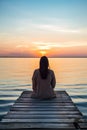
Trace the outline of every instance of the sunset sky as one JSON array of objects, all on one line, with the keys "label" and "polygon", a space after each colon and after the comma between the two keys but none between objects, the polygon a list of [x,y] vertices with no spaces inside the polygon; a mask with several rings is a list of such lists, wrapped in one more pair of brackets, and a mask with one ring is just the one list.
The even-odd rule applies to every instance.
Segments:
[{"label": "sunset sky", "polygon": [[42,55],[46,55],[49,57],[68,57],[87,56],[87,0],[0,0],[0,56],[4,56],[29,57],[39,57]]}]

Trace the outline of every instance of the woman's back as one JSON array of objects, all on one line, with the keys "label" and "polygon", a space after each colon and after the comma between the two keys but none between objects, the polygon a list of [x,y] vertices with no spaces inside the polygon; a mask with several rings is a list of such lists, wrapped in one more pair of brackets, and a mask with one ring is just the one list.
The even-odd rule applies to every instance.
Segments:
[{"label": "woman's back", "polygon": [[52,70],[48,70],[48,75],[46,79],[42,79],[40,73],[39,69],[37,69],[37,71],[36,69],[32,78],[33,83],[35,80],[35,85],[37,86],[32,86],[35,88],[35,92],[33,96],[37,97],[38,98],[50,98],[55,97],[55,93],[54,93],[53,89],[55,86],[56,81],[55,78],[54,72]]},{"label": "woman's back", "polygon": [[46,56],[42,56],[44,57],[41,57],[40,62],[39,69],[36,69],[34,72],[32,79],[32,84],[33,92],[31,97],[42,98],[50,98],[55,97],[55,94],[53,89],[54,89],[56,82],[55,76],[53,71],[49,69],[48,70],[49,64],[49,62],[47,57]]}]

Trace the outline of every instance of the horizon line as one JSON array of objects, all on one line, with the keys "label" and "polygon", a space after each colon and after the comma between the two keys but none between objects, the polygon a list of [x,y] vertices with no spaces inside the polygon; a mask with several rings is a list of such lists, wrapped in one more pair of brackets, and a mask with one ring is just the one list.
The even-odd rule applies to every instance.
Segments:
[{"label": "horizon line", "polygon": [[[31,57],[27,56],[0,56],[0,58],[39,58],[43,56],[29,56]],[[46,56],[49,58],[87,58],[87,56]]]}]

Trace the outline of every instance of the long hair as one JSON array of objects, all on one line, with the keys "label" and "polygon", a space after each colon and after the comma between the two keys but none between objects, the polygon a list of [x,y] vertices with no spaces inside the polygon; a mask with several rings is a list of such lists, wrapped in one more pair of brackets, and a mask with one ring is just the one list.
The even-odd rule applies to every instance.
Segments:
[{"label": "long hair", "polygon": [[39,68],[40,74],[42,79],[46,79],[48,75],[48,71],[49,63],[48,58],[46,56],[42,56],[40,60],[40,64]]}]

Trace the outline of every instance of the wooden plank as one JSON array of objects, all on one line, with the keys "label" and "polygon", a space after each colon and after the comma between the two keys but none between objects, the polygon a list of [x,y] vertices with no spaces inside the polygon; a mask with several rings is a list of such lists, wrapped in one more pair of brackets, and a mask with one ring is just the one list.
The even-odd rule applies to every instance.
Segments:
[{"label": "wooden plank", "polygon": [[[56,94],[56,97],[59,98],[64,98],[62,97],[71,98],[67,95],[69,94]],[[29,94],[21,94],[21,98],[28,98],[26,97],[31,98],[31,95]],[[56,100],[56,98],[55,98],[51,100]],[[32,97],[32,99],[33,99],[33,98]],[[40,100],[40,99],[39,98],[39,100]]]},{"label": "wooden plank", "polygon": [[47,119],[29,119],[31,120],[27,119],[3,119],[2,122],[30,122],[31,124],[31,122],[35,123],[33,122],[38,123],[52,123],[50,122],[54,123],[52,122],[60,123],[61,122],[66,123],[66,122],[70,123],[74,122],[74,119],[73,118],[69,119],[65,118],[67,119],[60,119],[62,118],[56,119],[49,119],[45,118]]},{"label": "wooden plank", "polygon": [[62,100],[52,101],[42,101],[36,100],[38,101],[33,100],[33,101],[26,98],[27,99],[19,99],[15,102],[18,103],[22,103],[20,102],[29,103],[33,103],[31,102],[36,103],[72,103],[72,101],[68,99],[63,100],[61,99]]},{"label": "wooden plank", "polygon": [[[68,109],[66,108],[70,109],[68,108],[72,109],[75,108],[73,109],[78,109],[74,106],[59,106],[58,107],[57,105],[53,107],[57,107],[58,109],[62,108],[61,109],[63,108]],[[33,107],[42,107],[40,108],[44,107],[48,107],[48,105],[43,104],[40,106],[40,103],[39,105],[37,104],[32,105],[31,103],[31,107],[35,108]],[[52,107],[51,105],[50,107]],[[30,106],[29,107],[30,109]]]},{"label": "wooden plank", "polygon": [[85,122],[86,121],[82,122],[78,123],[78,124],[80,128],[81,129],[83,129],[87,130],[87,121]]},{"label": "wooden plank", "polygon": [[[66,91],[62,93],[61,92],[63,91],[55,91],[57,97],[66,96],[69,94],[67,93],[66,92]],[[25,95],[29,96],[27,95],[31,96],[31,90],[30,93],[25,93],[25,92],[24,90],[22,94],[21,92],[21,96],[27,96]],[[28,92],[28,91],[27,90],[27,92]]]},{"label": "wooden plank", "polygon": [[76,113],[75,114],[77,113],[80,114],[79,111],[59,111],[54,109],[52,110],[46,109],[48,110],[44,109],[35,109],[37,110],[33,109],[31,110],[28,108],[24,108],[18,107],[20,108],[15,107],[17,108],[12,108],[11,111],[27,111],[28,113],[32,111],[32,112],[43,113],[41,112],[46,113],[56,113],[60,114],[63,113],[64,115],[64,113],[68,114],[71,113],[69,114],[74,113],[72,114]]},{"label": "wooden plank", "polygon": [[53,102],[55,101],[30,101],[27,99],[22,99],[24,100],[20,100],[15,103],[26,103],[39,104],[40,103],[41,104],[45,104],[45,103],[50,105],[54,104],[58,104],[56,105],[61,104],[69,104],[67,105],[72,104],[74,105],[73,102],[69,101],[65,101],[67,102],[60,100],[62,101],[57,102],[59,101]]},{"label": "wooden plank", "polygon": [[44,115],[46,114],[42,115],[41,113],[41,115],[37,114],[38,115],[30,114],[32,115],[24,114],[18,114],[20,113],[13,115],[14,114],[9,114],[4,117],[4,119],[8,119],[6,118],[10,119],[14,118],[12,119],[38,119],[42,118],[42,119],[47,118],[51,119],[50,118],[54,119],[53,118],[57,119],[62,118],[64,119],[69,118],[67,119],[74,118],[78,118],[76,117],[81,118],[81,115],[77,114],[75,114],[71,115],[73,114],[69,115],[68,114],[66,115],[60,114],[62,115],[56,114],[52,115],[48,114]]},{"label": "wooden plank", "polygon": [[79,114],[80,115],[78,111],[74,112],[70,111],[72,112],[65,112],[67,111],[62,112],[58,111],[28,111],[24,110],[26,111],[11,111],[7,113],[17,114],[15,113],[24,114],[43,114],[41,115],[46,114],[60,114],[61,116],[61,112],[63,114]]},{"label": "wooden plank", "polygon": [[51,111],[49,110],[53,111],[51,110],[56,111],[54,110],[60,111],[64,111],[62,110],[67,111],[65,110],[70,111],[77,111],[75,108],[71,107],[72,109],[65,107],[67,108],[59,107],[47,107],[49,108],[43,107],[35,107],[21,106],[14,106],[16,107],[11,107],[10,111],[11,109],[11,111],[14,110],[23,110],[21,109],[26,110],[30,110],[31,111],[32,110],[33,111],[41,110],[45,111],[43,110]]},{"label": "wooden plank", "polygon": [[75,110],[78,109],[74,106],[70,107],[71,106],[58,106],[57,104],[53,104],[49,106],[50,105],[41,104],[43,105],[38,104],[40,105],[36,104],[24,103],[16,103],[11,107],[22,107],[35,108],[59,108],[57,109],[61,108],[60,109],[64,108],[67,109],[71,109]]},{"label": "wooden plank", "polygon": [[[66,103],[55,103],[57,104],[53,103],[51,105],[50,101],[49,103],[44,103],[40,102],[36,103],[38,102],[33,103],[35,102],[32,103],[31,101],[31,105],[44,105],[49,106],[50,104],[50,106],[54,105],[63,106],[74,106],[74,105],[71,101],[71,103],[64,102]],[[20,102],[21,104],[21,101]],[[23,102],[24,102],[24,101],[23,100]],[[25,102],[26,102],[26,101],[25,100]]]},{"label": "wooden plank", "polygon": [[16,122],[17,123],[13,122],[15,123],[10,123],[10,125],[7,121],[7,123],[4,123],[0,124],[0,128],[5,129],[5,130],[8,129],[26,129],[30,128],[28,129],[32,128],[36,128],[34,129],[39,128],[40,129],[41,128],[41,130],[42,130],[42,128],[46,128],[50,129],[54,128],[52,129],[59,129],[59,130],[63,128],[64,129],[68,129],[72,130],[76,128],[74,127],[73,123],[31,123],[27,122],[29,123],[26,122],[22,123],[24,122],[20,123]]},{"label": "wooden plank", "polygon": [[65,98],[56,98],[54,101],[53,99],[49,100],[48,99],[42,100],[37,99],[37,100],[29,98],[29,97],[25,98],[18,98],[17,101],[22,100],[28,100],[30,102],[31,101],[35,102],[33,101],[38,102],[59,102],[60,100],[60,102],[64,101],[68,102],[69,101],[73,101],[71,99],[67,97]]},{"label": "wooden plank", "polygon": [[[20,100],[25,99],[26,100],[27,99],[35,101],[49,101],[49,99],[37,99],[37,100],[33,98],[27,97],[20,97],[17,99],[22,99]],[[51,99],[50,98],[50,102],[53,101],[55,101],[63,99],[63,100],[70,99],[68,100],[72,99],[66,95],[66,96],[59,97]]]}]

